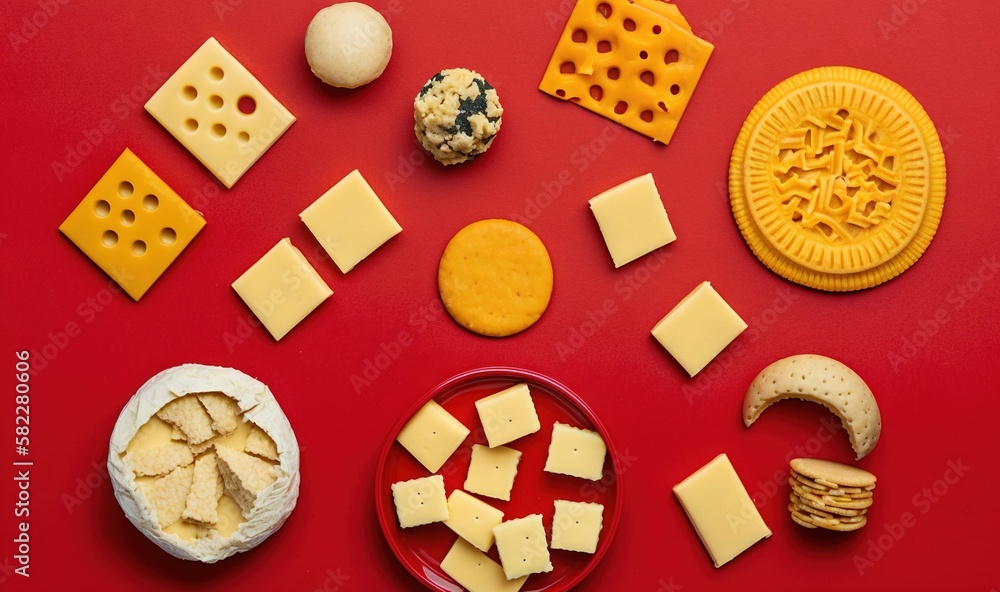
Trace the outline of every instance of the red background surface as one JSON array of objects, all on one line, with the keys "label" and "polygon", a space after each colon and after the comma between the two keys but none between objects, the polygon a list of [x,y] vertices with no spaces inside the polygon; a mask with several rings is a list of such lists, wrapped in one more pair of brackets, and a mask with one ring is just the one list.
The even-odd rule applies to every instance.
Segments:
[{"label": "red background surface", "polygon": [[[304,28],[324,2],[151,2],[136,6],[71,0],[64,4],[24,1],[2,3],[5,196],[0,217],[4,312],[2,350],[8,369],[0,415],[2,458],[13,461],[14,351],[32,350],[31,578],[14,575],[13,466],[0,470],[0,581],[12,589],[190,589],[375,590],[418,589],[383,542],[372,505],[375,463],[386,433],[417,397],[452,374],[487,365],[523,366],[559,379],[589,402],[624,453],[626,504],[614,546],[581,590],[801,589],[802,585],[851,590],[920,589],[990,590],[1000,585],[998,516],[993,506],[1000,463],[996,369],[998,345],[995,196],[998,7],[994,2],[686,0],[680,6],[697,31],[717,46],[673,143],[666,148],[535,90],[571,2],[470,3],[458,0],[373,2],[390,15],[396,51],[382,78],[353,92],[330,90],[311,75],[301,54]],[[915,94],[938,126],[947,154],[948,196],[940,232],[923,258],[904,275],[874,290],[844,295],[821,293],[789,284],[756,262],[731,219],[724,188],[731,145],[751,106],[774,84],[809,67],[839,64],[868,68],[892,78]],[[110,432],[122,405],[149,376],[184,361],[233,366],[270,384],[296,431],[303,455],[300,504],[282,530],[257,549],[214,566],[178,562],[153,546],[124,518],[102,473]],[[743,391],[759,370],[779,357],[804,352],[827,353],[854,368],[875,391],[884,417],[882,441],[860,465],[880,477],[868,526],[853,535],[805,531],[787,517],[785,485],[773,476],[799,453],[846,461],[853,458],[846,436],[821,406],[789,401],[770,409],[750,431],[739,421]],[[226,190],[140,107],[159,79],[171,73],[209,36],[215,36],[299,119],[232,190]],[[139,304],[109,290],[107,278],[55,229],[125,147],[129,147],[209,220],[205,230]],[[435,271],[441,249],[460,226],[485,217],[523,218],[549,247],[557,278],[552,304],[537,326],[513,338],[493,340],[467,333],[437,309]],[[503,129],[490,153],[470,165],[446,169],[421,159],[412,135],[411,98],[434,71],[457,66],[477,68],[497,87],[506,112]],[[774,534],[722,569],[714,568],[669,488],[720,452],[727,452]],[[305,252],[336,294],[279,344],[260,328],[232,342],[250,313],[228,285],[285,235]],[[358,166],[405,230],[346,276],[338,272],[297,217],[304,207]],[[615,271],[585,201],[611,185],[652,170],[679,239],[656,255]],[[715,364],[691,381],[648,334],[654,323],[699,282],[708,279],[752,327]],[[357,393],[349,381],[402,341],[397,357]],[[572,337],[608,300],[614,312],[582,344]],[[93,149],[60,176],[52,167],[88,141]],[[547,187],[562,188],[554,198],[537,198]],[[61,336],[70,322],[80,329],[72,338]]]}]

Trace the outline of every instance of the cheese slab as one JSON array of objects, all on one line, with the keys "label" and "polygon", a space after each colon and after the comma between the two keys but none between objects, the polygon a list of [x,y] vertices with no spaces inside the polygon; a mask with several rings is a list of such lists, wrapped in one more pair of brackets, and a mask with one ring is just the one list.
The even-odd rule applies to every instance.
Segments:
[{"label": "cheese slab", "polygon": [[459,536],[440,564],[442,570],[460,585],[470,592],[518,592],[527,580],[527,576],[508,580],[501,566]]},{"label": "cheese slab", "polygon": [[481,551],[486,552],[492,547],[494,540],[492,529],[502,522],[505,513],[461,490],[455,489],[448,498],[448,509],[449,517],[443,523],[461,537]]},{"label": "cheese slab", "polygon": [[233,283],[232,287],[276,340],[281,339],[325,300],[331,296],[333,292],[297,248],[292,245],[290,239],[286,238],[281,240]]},{"label": "cheese slab", "polygon": [[559,39],[539,86],[540,90],[559,99],[572,102],[662,143],[669,143],[686,109],[714,48],[711,44],[695,36],[676,8],[667,8],[652,0],[633,3],[629,0],[578,0]]},{"label": "cheese slab", "polygon": [[432,476],[409,480],[392,484],[391,489],[398,519],[401,528],[408,528],[448,520],[449,512],[442,475],[432,475]]},{"label": "cheese slab", "polygon": [[145,109],[220,180],[227,188],[231,188],[296,119],[251,73],[213,38],[209,38],[153,95],[145,105]]},{"label": "cheese slab", "polygon": [[603,517],[604,505],[596,503],[576,502],[564,500],[555,500],[552,527],[551,548],[592,554],[596,552],[598,541],[603,525]]},{"label": "cheese slab", "polygon": [[539,431],[541,427],[532,401],[529,387],[524,382],[479,400],[475,404],[490,448],[506,444],[524,436]]},{"label": "cheese slab", "polygon": [[395,439],[431,473],[436,473],[462,443],[469,434],[469,430],[435,401],[431,400],[413,415]]},{"label": "cheese slab", "polygon": [[143,296],[199,233],[206,223],[203,217],[189,206],[181,197],[132,152],[127,147],[118,158],[60,226],[59,230],[137,302]]},{"label": "cheese slab", "polygon": [[544,471],[573,476],[594,481],[602,479],[607,448],[601,436],[596,432],[556,422],[553,426],[552,434]]},{"label": "cheese slab", "polygon": [[765,524],[726,454],[721,454],[673,488],[674,492],[717,568],[727,563],[760,540],[771,536],[771,532]]},{"label": "cheese slab", "polygon": [[464,487],[467,491],[506,501],[511,500],[511,493],[522,453],[517,450],[503,446],[499,446],[492,448],[478,444],[473,444],[470,463]]},{"label": "cheese slab", "polygon": [[341,271],[346,274],[396,234],[400,233],[402,229],[358,170],[354,170],[341,180],[303,211],[300,217]]},{"label": "cheese slab", "polygon": [[591,199],[589,203],[616,268],[624,265],[676,240],[675,235],[655,184],[652,174],[646,174],[621,184]]},{"label": "cheese slab", "polygon": [[504,573],[509,580],[532,574],[550,572],[553,568],[550,558],[542,516],[538,514],[532,514],[525,517],[506,521],[495,527],[493,532]]},{"label": "cheese slab", "polygon": [[712,287],[708,281],[702,283],[686,296],[665,316],[653,327],[652,334],[689,374],[693,378],[746,329],[747,325],[719,294]]}]

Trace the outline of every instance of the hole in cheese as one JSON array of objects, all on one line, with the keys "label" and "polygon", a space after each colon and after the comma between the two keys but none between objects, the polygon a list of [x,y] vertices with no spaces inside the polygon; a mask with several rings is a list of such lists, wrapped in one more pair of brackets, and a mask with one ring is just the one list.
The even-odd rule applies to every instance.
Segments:
[{"label": "hole in cheese", "polygon": [[662,31],[662,29],[660,25],[655,25],[652,29],[653,34],[655,35],[659,35]]},{"label": "hole in cheese", "polygon": [[112,230],[108,230],[103,233],[102,238],[102,244],[106,247],[114,247],[118,241],[118,237],[117,233]]},{"label": "hole in cheese", "polygon": [[635,21],[630,18],[626,18],[623,22],[623,28],[627,31],[631,32],[636,30],[636,25]]},{"label": "hole in cheese", "polygon": [[209,74],[212,80],[217,81],[221,81],[224,77],[224,72],[221,67],[216,66],[211,68]]},{"label": "hole in cheese", "polygon": [[653,86],[655,82],[655,78],[654,73],[648,70],[645,70],[640,73],[640,80],[649,86]]},{"label": "hole in cheese", "polygon": [[160,242],[165,245],[171,245],[175,243],[177,239],[176,231],[172,228],[167,227],[162,229],[160,233]]},{"label": "hole in cheese", "polygon": [[198,95],[197,89],[189,84],[182,89],[182,95],[183,99],[190,102],[195,100]]},{"label": "hole in cheese", "polygon": [[209,99],[209,104],[212,109],[216,110],[220,110],[224,106],[224,102],[222,98],[218,95],[212,95]]},{"label": "hole in cheese", "polygon": [[186,130],[190,132],[194,132],[198,130],[199,126],[198,121],[192,118],[186,120],[184,125]]},{"label": "hole in cheese", "polygon": [[95,203],[95,215],[99,217],[105,217],[109,215],[110,211],[110,203],[104,200],[100,200]]},{"label": "hole in cheese", "polygon": [[133,242],[131,249],[132,254],[136,256],[140,256],[144,255],[147,249],[145,242],[140,240],[137,240]]},{"label": "hole in cheese", "polygon": [[675,63],[679,61],[679,52],[676,50],[669,50],[665,55],[664,62],[669,65],[670,64]]},{"label": "hole in cheese", "polygon": [[616,105],[614,110],[616,114],[620,115],[625,113],[628,108],[628,104],[624,101],[619,101]]},{"label": "hole in cheese", "polygon": [[640,114],[640,119],[648,123],[652,121],[654,116],[652,111],[648,110],[643,110]]},{"label": "hole in cheese", "polygon": [[212,135],[218,138],[222,138],[226,136],[227,131],[224,125],[220,123],[215,123],[211,129]]},{"label": "hole in cheese", "polygon": [[639,52],[639,57],[644,60],[648,58],[648,52],[644,50],[643,50]]},{"label": "hole in cheese", "polygon": [[156,210],[159,204],[158,198],[155,195],[149,194],[144,197],[142,203],[144,209],[148,211],[152,211]]},{"label": "hole in cheese", "polygon": [[618,67],[613,67],[608,70],[607,76],[611,80],[617,80],[620,76],[620,71]]},{"label": "hole in cheese", "polygon": [[241,131],[238,135],[238,141],[242,143],[247,143],[250,141],[250,137],[248,133],[245,131]]},{"label": "hole in cheese", "polygon": [[122,181],[118,187],[118,193],[120,197],[125,198],[129,198],[133,194],[134,190],[133,184],[127,181]]},{"label": "hole in cheese", "polygon": [[597,48],[598,53],[608,53],[612,51],[612,46],[610,42],[606,40],[598,41]]},{"label": "hole in cheese", "polygon": [[132,226],[135,222],[135,215],[133,211],[127,209],[122,211],[120,219],[123,226]]},{"label": "hole in cheese", "polygon": [[582,44],[587,42],[588,37],[586,31],[580,29],[576,29],[572,34],[571,39],[576,43]]},{"label": "hole in cheese", "polygon": [[675,84],[670,87],[670,90],[671,94],[675,95],[679,94],[681,89],[679,85]]},{"label": "hole in cheese", "polygon": [[240,97],[237,103],[238,109],[242,114],[248,115],[253,114],[256,110],[256,102],[251,96],[245,95]]},{"label": "hole in cheese", "polygon": [[571,74],[576,72],[575,64],[570,61],[565,61],[560,66],[560,73],[567,74]]},{"label": "hole in cheese", "polygon": [[603,98],[603,90],[600,86],[594,85],[589,88],[590,95],[594,100],[599,101]]},{"label": "hole in cheese", "polygon": [[598,5],[597,10],[598,14],[599,14],[605,18],[609,18],[612,14],[612,10],[611,6],[607,3],[602,3]]}]

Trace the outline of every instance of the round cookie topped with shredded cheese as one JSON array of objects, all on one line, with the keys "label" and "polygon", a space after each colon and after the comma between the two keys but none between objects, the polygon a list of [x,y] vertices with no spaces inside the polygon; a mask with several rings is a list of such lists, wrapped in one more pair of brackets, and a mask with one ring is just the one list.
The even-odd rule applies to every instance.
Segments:
[{"label": "round cookie topped with shredded cheese", "polygon": [[534,324],[546,309],[553,289],[553,271],[551,261],[543,243],[531,230],[515,222],[498,219],[489,219],[473,223],[460,230],[449,242],[441,258],[438,275],[439,290],[443,304],[453,318],[461,325],[471,331],[485,336],[502,337],[519,333]]},{"label": "round cookie topped with shredded cheese", "polygon": [[850,291],[876,286],[901,274],[920,258],[933,238],[941,218],[945,194],[945,164],[943,151],[935,127],[919,103],[902,87],[879,74],[847,67],[822,67],[802,73],[777,85],[758,102],[744,124],[733,150],[729,174],[730,203],[740,231],[758,259],[779,275],[808,287],[831,291]]},{"label": "round cookie topped with shredded cheese", "polygon": [[474,71],[459,68],[444,70],[433,76],[423,87],[414,101],[415,134],[421,145],[438,161],[446,165],[459,164],[472,160],[489,149],[500,128],[503,111],[496,90],[480,75]]}]

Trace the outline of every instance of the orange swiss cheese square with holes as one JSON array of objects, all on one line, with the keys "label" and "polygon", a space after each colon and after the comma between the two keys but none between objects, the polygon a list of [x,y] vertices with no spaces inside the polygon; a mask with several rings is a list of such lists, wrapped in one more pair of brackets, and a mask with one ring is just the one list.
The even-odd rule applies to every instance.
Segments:
[{"label": "orange swiss cheese square with holes", "polygon": [[673,4],[654,0],[578,0],[556,47],[539,87],[545,93],[577,104],[662,143],[669,143],[697,85],[714,47],[691,33],[690,27]]},{"label": "orange swiss cheese square with holes", "polygon": [[127,148],[58,229],[126,291],[137,302],[204,227],[205,220],[133,153]]}]

